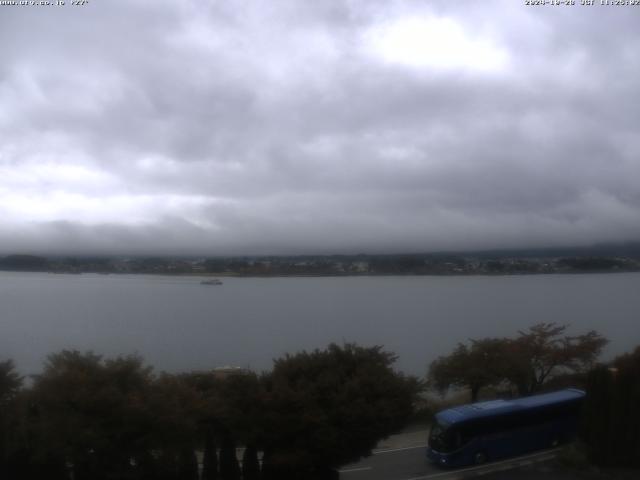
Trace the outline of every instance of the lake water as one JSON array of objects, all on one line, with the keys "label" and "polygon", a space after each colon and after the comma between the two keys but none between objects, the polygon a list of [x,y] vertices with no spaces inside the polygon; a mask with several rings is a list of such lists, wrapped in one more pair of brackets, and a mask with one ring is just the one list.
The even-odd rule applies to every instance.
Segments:
[{"label": "lake water", "polygon": [[573,334],[595,328],[611,340],[604,358],[629,350],[640,343],[640,273],[619,274],[444,277],[224,278],[222,287],[200,285],[201,278],[133,275],[65,275],[0,272],[0,359],[13,358],[22,373],[38,373],[47,354],[69,347],[109,355],[139,353],[158,370],[181,371],[228,365],[244,366],[257,370],[270,369],[273,359],[287,352],[324,347],[330,342],[354,341],[365,346],[380,344],[399,355],[397,368],[422,376],[431,360],[450,351],[458,341],[487,336],[510,336],[539,321],[569,323]]}]

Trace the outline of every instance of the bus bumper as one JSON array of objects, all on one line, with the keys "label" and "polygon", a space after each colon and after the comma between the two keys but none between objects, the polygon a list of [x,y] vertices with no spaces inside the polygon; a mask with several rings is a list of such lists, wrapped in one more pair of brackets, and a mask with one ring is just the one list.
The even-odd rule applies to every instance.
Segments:
[{"label": "bus bumper", "polygon": [[426,455],[429,462],[433,464],[438,465],[444,467],[450,466],[450,455],[444,454],[434,450],[428,446]]}]

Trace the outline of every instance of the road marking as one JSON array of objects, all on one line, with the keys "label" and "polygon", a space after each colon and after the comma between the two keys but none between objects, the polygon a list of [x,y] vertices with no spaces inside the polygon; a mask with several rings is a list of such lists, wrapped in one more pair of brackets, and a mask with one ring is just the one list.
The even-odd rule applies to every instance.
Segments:
[{"label": "road marking", "polygon": [[409,447],[398,448],[392,449],[385,449],[373,451],[372,454],[375,455],[393,452],[408,450],[420,448],[426,448],[428,444],[422,444],[424,445],[420,445]]},{"label": "road marking", "polygon": [[361,471],[371,470],[373,468],[371,467],[357,467],[359,468],[354,468],[348,469],[338,470],[339,473],[347,473]]},{"label": "road marking", "polygon": [[560,449],[558,448],[549,450],[523,457],[518,457],[493,463],[490,463],[478,466],[457,470],[453,470],[449,472],[445,472],[406,479],[407,480],[426,480],[449,475],[456,479],[455,475],[462,473],[470,472],[485,469],[489,470],[500,465],[506,465],[510,463],[513,463],[514,467],[519,465],[513,462],[519,461],[533,459],[540,457],[549,457],[543,459],[551,459],[556,455],[553,453]]},{"label": "road marking", "polygon": [[[415,449],[422,448],[426,448],[427,444],[415,446],[399,448],[379,450],[372,452],[373,455],[383,454]],[[357,467],[353,468],[339,470],[340,473],[345,473],[361,471],[370,470],[373,468],[371,467]]]}]

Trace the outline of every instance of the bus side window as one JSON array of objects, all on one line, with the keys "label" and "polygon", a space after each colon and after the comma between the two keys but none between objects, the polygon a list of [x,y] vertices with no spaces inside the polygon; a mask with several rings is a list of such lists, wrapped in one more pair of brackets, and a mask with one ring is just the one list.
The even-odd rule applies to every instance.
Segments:
[{"label": "bus side window", "polygon": [[501,432],[510,431],[516,429],[520,427],[522,422],[522,418],[517,415],[512,414],[508,414],[499,418],[495,423],[495,427],[496,431]]},{"label": "bus side window", "polygon": [[461,448],[463,444],[462,441],[462,436],[460,431],[458,430],[456,430],[454,434],[454,448],[457,449]]},{"label": "bus side window", "polygon": [[474,430],[473,425],[469,425],[461,428],[460,430],[461,442],[461,446],[465,446],[478,434],[474,432]]}]

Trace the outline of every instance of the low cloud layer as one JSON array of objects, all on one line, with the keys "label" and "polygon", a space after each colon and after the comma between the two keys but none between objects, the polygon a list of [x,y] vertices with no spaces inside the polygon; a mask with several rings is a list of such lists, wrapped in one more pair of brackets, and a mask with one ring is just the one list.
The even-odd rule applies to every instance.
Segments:
[{"label": "low cloud layer", "polygon": [[0,6],[0,182],[0,251],[217,254],[417,251],[586,244],[640,239],[640,104],[639,10],[629,7],[528,7],[518,2],[382,1],[336,0],[317,2],[119,1],[94,1],[83,7]]}]

